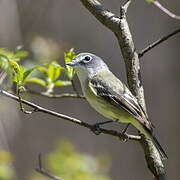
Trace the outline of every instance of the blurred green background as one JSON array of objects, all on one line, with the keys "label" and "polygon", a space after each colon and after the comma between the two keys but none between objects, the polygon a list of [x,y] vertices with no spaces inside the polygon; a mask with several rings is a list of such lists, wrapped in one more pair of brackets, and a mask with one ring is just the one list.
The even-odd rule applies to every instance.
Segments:
[{"label": "blurred green background", "polygon": [[[115,180],[124,179],[130,180],[139,179],[152,179],[152,174],[148,171],[142,150],[138,143],[134,142],[121,143],[115,138],[105,135],[96,136],[86,129],[59,119],[44,114],[36,113],[30,116],[24,114],[19,111],[19,106],[13,101],[5,97],[1,97],[0,104],[0,146],[2,150],[0,157],[4,169],[0,168],[0,172],[9,172],[9,177],[14,173],[14,179],[20,180],[37,179],[43,178],[33,173],[36,166],[37,168],[37,159],[40,152],[45,156],[46,166],[49,169],[55,174],[60,176],[61,171],[64,167],[60,164],[59,170],[53,168],[52,161],[58,160],[57,164],[62,162],[63,147],[67,148],[63,140],[65,136],[68,140],[65,142],[69,144],[70,149],[64,151],[70,151],[77,156],[84,154],[89,157],[88,162],[93,163],[93,167],[97,166],[97,169],[91,171],[96,177],[91,177],[91,179],[110,178]],[[48,62],[48,60],[57,60],[60,64],[64,63],[63,56],[70,48],[74,47],[76,53],[83,52],[92,52],[103,58],[110,68],[122,81],[126,82],[126,77],[124,65],[117,41],[114,34],[97,21],[82,5],[80,1],[68,0],[40,0],[36,1],[28,0],[0,0],[0,46],[8,49],[13,50],[19,45],[23,45],[30,54],[23,62],[27,67],[33,64]],[[180,106],[180,80],[179,82],[180,73],[179,69],[180,65],[179,56],[180,35],[177,35],[154,49],[145,55],[141,60],[141,69],[145,92],[147,106],[150,119],[156,127],[155,131],[159,140],[167,152],[169,159],[165,161],[168,178],[180,179],[180,146],[178,142],[180,135],[179,108]],[[158,9],[142,0],[132,2],[128,12],[128,21],[133,35],[137,50],[141,50],[151,42],[179,27],[180,22],[171,18],[164,14]],[[49,99],[44,97],[40,97],[35,96],[27,96],[28,99],[50,109],[93,123],[104,120],[104,118],[92,109],[87,102],[77,99]],[[117,0],[101,0],[105,7],[118,15],[119,13],[119,6],[124,2]],[[180,0],[171,0],[161,1],[165,7],[180,15]],[[100,155],[107,154],[108,162],[101,162],[100,167],[96,156]],[[56,88],[56,93],[67,92],[73,92],[70,87]],[[111,124],[105,126],[118,130],[122,129],[124,125]],[[39,86],[32,85],[32,89],[41,90]],[[79,83],[76,77],[76,84],[79,91],[81,91]],[[132,126],[129,131],[132,133],[137,133]],[[55,144],[58,141],[62,143],[59,145]],[[9,163],[13,160],[13,164]]]}]

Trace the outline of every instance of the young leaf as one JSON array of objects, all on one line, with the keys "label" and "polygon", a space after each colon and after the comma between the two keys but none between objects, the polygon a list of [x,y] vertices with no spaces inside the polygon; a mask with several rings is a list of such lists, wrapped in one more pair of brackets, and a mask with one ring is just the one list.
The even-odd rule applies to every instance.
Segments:
[{"label": "young leaf", "polygon": [[65,81],[60,80],[56,81],[54,85],[57,86],[68,86],[72,84],[71,81]]},{"label": "young leaf", "polygon": [[26,82],[32,82],[38,84],[39,84],[45,87],[46,86],[46,82],[43,80],[39,78],[33,77],[35,78],[28,78],[27,77]]},{"label": "young leaf", "polygon": [[66,68],[58,64],[53,64],[54,66],[60,69],[60,71],[63,71],[64,73],[68,73],[67,72]]},{"label": "young leaf", "polygon": [[18,80],[17,75],[14,75],[13,77],[13,81],[17,83],[18,83]]},{"label": "young leaf", "polygon": [[13,79],[16,83],[17,81],[17,83],[19,87],[22,86],[22,80],[23,76],[22,71],[23,73],[23,69],[21,66],[21,69],[19,65],[17,65],[19,64],[14,61],[10,59],[8,59],[8,60],[12,67],[14,71],[16,77]]},{"label": "young leaf", "polygon": [[9,60],[9,61],[12,66],[15,73],[16,74],[20,76],[20,68],[18,64],[19,63],[17,63],[14,61],[10,59]]},{"label": "young leaf", "polygon": [[23,46],[17,46],[14,52],[14,54],[13,58],[17,60],[19,60],[27,56],[28,56],[28,52],[26,51],[21,50],[23,49]]},{"label": "young leaf", "polygon": [[28,52],[26,51],[21,51],[17,52],[15,55],[14,53],[14,59],[15,57],[18,61],[19,60],[27,56],[28,56]]},{"label": "young leaf", "polygon": [[65,53],[65,62],[67,62],[72,61],[75,56],[75,53],[72,48],[68,53]]},{"label": "young leaf", "polygon": [[60,69],[57,65],[57,63],[58,62],[54,61],[49,65],[48,72],[48,74],[51,82],[54,82],[60,75]]},{"label": "young leaf", "polygon": [[29,75],[30,75],[32,71],[40,67],[38,66],[36,66],[27,70],[23,73],[23,81],[22,79],[23,83]]},{"label": "young leaf", "polygon": [[42,72],[44,75],[46,79],[48,76],[48,69],[45,67],[39,67],[38,70]]},{"label": "young leaf", "polygon": [[[65,62],[67,62],[72,61],[75,56],[75,53],[72,48],[67,54],[65,52],[64,56]],[[75,74],[74,70],[73,69],[71,66],[67,66],[66,64],[67,74],[70,80],[72,80]]]},{"label": "young leaf", "polygon": [[23,83],[23,79],[24,67],[23,66],[19,66],[20,70],[19,81],[20,79]]}]

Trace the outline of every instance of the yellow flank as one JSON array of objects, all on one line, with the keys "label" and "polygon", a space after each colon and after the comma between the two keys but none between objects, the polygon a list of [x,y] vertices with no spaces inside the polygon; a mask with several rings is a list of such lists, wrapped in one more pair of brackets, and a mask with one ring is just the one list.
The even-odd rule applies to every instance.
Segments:
[{"label": "yellow flank", "polygon": [[102,98],[98,96],[94,88],[90,86],[89,82],[88,85],[84,90],[84,94],[87,100],[94,109],[98,112],[104,116],[109,119],[115,120],[118,119],[120,123],[121,122],[126,123],[131,123],[131,122],[134,118],[127,112],[121,108],[120,107],[116,107],[110,103],[106,101]]}]

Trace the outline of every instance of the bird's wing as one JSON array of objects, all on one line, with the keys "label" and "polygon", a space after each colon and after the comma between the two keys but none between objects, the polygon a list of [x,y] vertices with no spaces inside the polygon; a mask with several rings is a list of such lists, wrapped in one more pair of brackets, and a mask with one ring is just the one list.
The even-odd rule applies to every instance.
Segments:
[{"label": "bird's wing", "polygon": [[[141,107],[138,103],[136,99],[125,85],[123,83],[123,89],[120,85],[120,88],[117,88],[117,84],[116,84],[116,88],[113,83],[113,82],[106,81],[104,78],[100,77],[93,77],[93,79],[89,80],[89,86],[93,92],[94,93],[98,96],[102,98],[109,103],[119,108],[121,108],[128,112],[130,114],[136,119],[140,121],[140,123],[144,125],[148,130],[152,131],[152,127],[150,123],[150,122],[147,121],[145,114]],[[122,82],[117,81],[116,83],[121,83]]]}]

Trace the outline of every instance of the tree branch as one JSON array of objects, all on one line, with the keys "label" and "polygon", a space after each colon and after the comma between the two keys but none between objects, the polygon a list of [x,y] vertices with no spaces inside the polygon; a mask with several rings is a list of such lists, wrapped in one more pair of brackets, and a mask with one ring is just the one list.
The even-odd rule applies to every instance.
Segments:
[{"label": "tree branch", "polygon": [[140,58],[146,53],[152,49],[157,46],[171,37],[175,35],[180,32],[180,29],[178,29],[174,31],[169,34],[162,37],[156,41],[152,43],[148,46],[139,52],[138,57],[139,55],[139,59]]},{"label": "tree branch", "polygon": [[[136,53],[135,48],[131,33],[128,24],[126,17],[126,15],[127,9],[130,3],[130,1],[128,1],[125,5],[120,7],[120,18],[108,11],[104,9],[104,7],[96,0],[80,0],[87,9],[103,24],[113,32],[114,32],[118,40],[122,53],[125,62],[127,75],[128,84],[131,91],[136,97],[140,105],[143,107],[146,114],[147,116],[144,94],[144,90],[142,84],[139,59],[137,52]],[[163,180],[166,178],[164,166],[163,164],[160,156],[152,142],[143,136],[142,137],[140,142],[143,148],[146,159],[146,160],[148,167],[157,179],[158,180]]]},{"label": "tree branch", "polygon": [[[94,131],[94,125],[89,124],[78,119],[53,111],[50,110],[42,107],[38,105],[23,99],[21,99],[21,103],[25,104],[34,109],[33,112],[40,112],[48,114],[56,117],[61,118],[76,124],[87,128],[91,130],[92,131]],[[113,136],[118,138],[123,141],[126,139],[138,141],[142,138],[139,136],[131,135],[127,134],[123,134],[113,130],[103,129],[105,128],[100,128],[101,133]],[[2,90],[0,90],[0,94],[1,94],[14,100],[19,102],[19,97],[16,96],[6,91]]]},{"label": "tree branch", "polygon": [[120,19],[116,15],[109,11],[105,9],[99,1],[95,0],[80,0],[83,5],[96,17],[99,21],[112,31],[115,32],[117,32],[119,29],[119,23]]},{"label": "tree branch", "polygon": [[161,5],[159,1],[155,0],[152,2],[152,3],[162,11],[166,14],[172,18],[179,20],[180,20],[180,16],[178,16],[171,12],[163,6]]},{"label": "tree branch", "polygon": [[146,112],[146,108],[144,94],[144,89],[142,84],[140,68],[140,65],[137,52],[136,53],[135,48],[131,33],[130,31],[126,17],[126,13],[129,5],[131,1],[128,1],[125,5],[120,7],[120,14],[119,31],[116,33],[115,34],[118,40],[122,53],[125,62],[126,68],[127,78],[129,87],[131,91],[136,97],[140,105],[143,107],[145,112]]}]

